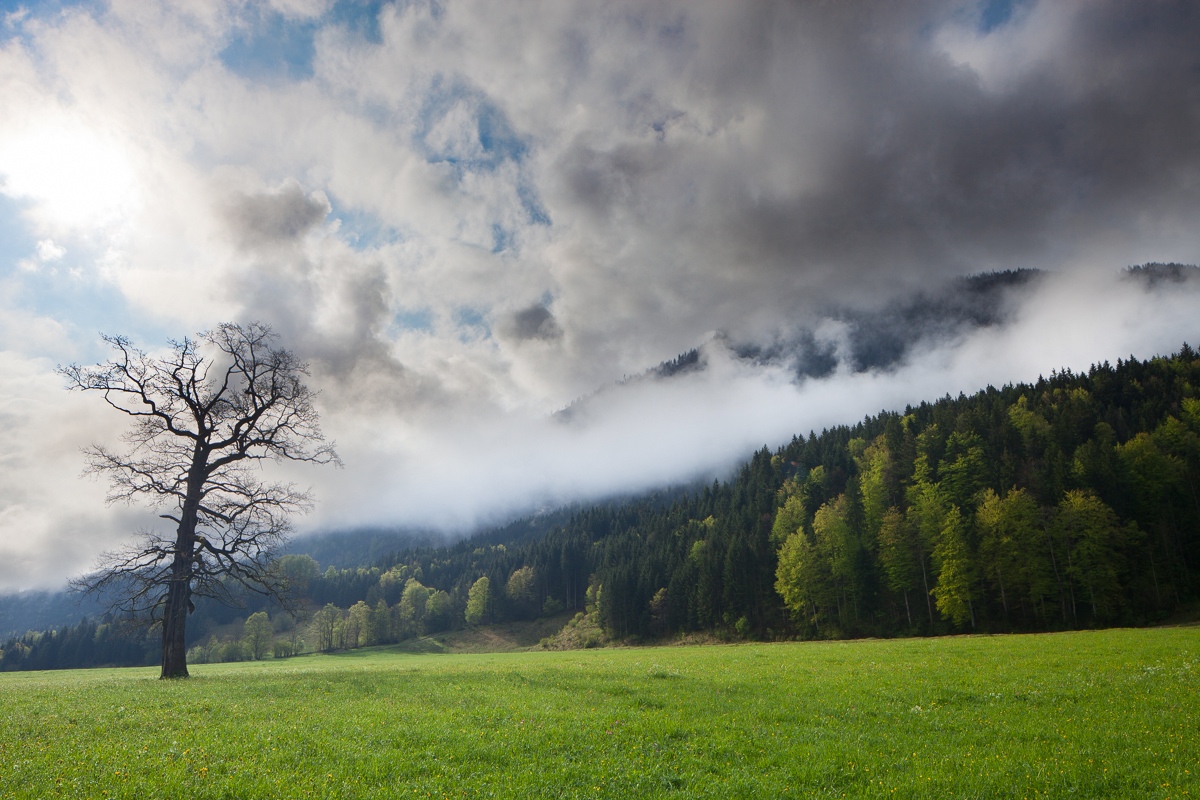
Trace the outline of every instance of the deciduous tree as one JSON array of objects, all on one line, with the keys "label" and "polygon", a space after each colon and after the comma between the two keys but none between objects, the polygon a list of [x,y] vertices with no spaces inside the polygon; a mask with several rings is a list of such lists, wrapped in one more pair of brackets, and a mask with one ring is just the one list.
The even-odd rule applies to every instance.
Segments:
[{"label": "deciduous tree", "polygon": [[475,626],[481,624],[489,620],[492,603],[492,596],[489,577],[483,576],[476,580],[469,590],[465,615],[465,619],[468,625]]},{"label": "deciduous tree", "polygon": [[272,651],[274,630],[268,615],[264,610],[252,614],[247,618],[244,628],[244,642],[250,656],[253,660],[262,660],[267,653]]},{"label": "deciduous tree", "polygon": [[134,426],[122,437],[127,447],[119,450],[96,444],[86,450],[90,471],[111,479],[109,502],[143,500],[163,510],[160,516],[174,525],[174,531],[144,531],[133,544],[103,556],[95,573],[76,582],[79,589],[117,592],[121,610],[148,615],[162,626],[162,678],[186,677],[185,625],[196,595],[233,603],[235,587],[285,600],[287,582],[271,567],[272,554],[288,533],[290,516],[310,508],[310,496],[291,484],[264,482],[260,468],[264,460],[337,463],[337,454],[321,433],[312,393],[303,381],[308,369],[291,351],[278,346],[276,336],[267,325],[226,323],[192,338],[174,341],[163,355],[149,355],[121,336],[104,337],[115,353],[109,362],[89,367],[75,365],[59,368],[71,389],[98,393],[113,408],[131,418]]},{"label": "deciduous tree", "polygon": [[506,584],[505,593],[512,607],[512,611],[520,617],[529,617],[536,616],[537,609],[536,584],[536,577],[533,568],[527,565],[513,571]]},{"label": "deciduous tree", "polygon": [[341,611],[330,602],[313,616],[312,625],[318,651],[327,652],[334,649],[336,628],[341,619]]},{"label": "deciduous tree", "polygon": [[944,527],[939,540],[933,551],[933,557],[938,567],[938,580],[932,592],[939,612],[960,628],[969,621],[972,628],[976,625],[973,605],[975,580],[972,557],[966,539],[966,524],[957,506],[951,506],[945,517]]}]

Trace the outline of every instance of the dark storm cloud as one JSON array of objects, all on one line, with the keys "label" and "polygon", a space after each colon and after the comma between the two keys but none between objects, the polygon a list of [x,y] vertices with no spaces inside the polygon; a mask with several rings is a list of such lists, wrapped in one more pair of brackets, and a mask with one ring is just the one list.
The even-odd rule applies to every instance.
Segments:
[{"label": "dark storm cloud", "polygon": [[725,344],[739,358],[760,364],[784,364],[798,380],[828,377],[840,367],[852,372],[891,371],[903,367],[911,354],[949,346],[976,333],[979,329],[998,327],[1011,322],[1021,303],[1032,296],[1045,274],[1029,270],[973,275],[890,300],[881,307],[868,309],[848,307],[831,310],[816,324],[804,325],[768,344],[725,340]]},{"label": "dark storm cloud", "polygon": [[253,194],[239,193],[228,203],[224,214],[236,242],[245,249],[296,241],[329,215],[331,207],[324,195],[319,193],[306,194],[300,184],[291,180],[276,189]]},{"label": "dark storm cloud", "polygon": [[[905,296],[893,298],[879,307],[829,309],[812,320],[767,342],[740,341],[721,331],[702,348],[694,348],[639,375],[576,401],[554,415],[559,421],[574,422],[583,419],[584,411],[607,393],[644,381],[686,378],[710,367],[706,352],[717,346],[735,360],[761,368],[784,368],[795,382],[828,378],[840,369],[845,373],[894,372],[907,366],[909,357],[936,349],[951,348],[988,327],[998,331],[1013,321],[1022,304],[1030,299],[1047,276],[1031,270],[976,275],[954,280]],[[1174,264],[1130,268],[1125,276],[1150,287],[1164,282],[1183,283],[1200,269]],[[1130,296],[1139,294],[1131,285]]]},{"label": "dark storm cloud", "polygon": [[500,326],[501,334],[518,341],[536,340],[553,341],[562,338],[562,330],[551,311],[541,304],[535,304],[509,315]]},{"label": "dark storm cloud", "polygon": [[366,414],[382,412],[415,414],[431,406],[449,402],[437,373],[406,366],[383,334],[392,319],[393,296],[385,272],[378,263],[363,263],[336,256],[314,259],[295,255],[285,258],[265,260],[236,279],[233,292],[242,306],[240,318],[259,319],[269,324],[310,365],[314,378],[324,386],[327,401],[342,409]]},{"label": "dark storm cloud", "polygon": [[[667,124],[661,136],[617,143],[582,137],[564,150],[558,163],[567,193],[600,226],[637,228],[668,238],[690,233],[731,270],[777,281],[786,295],[796,292],[787,275],[798,279],[805,294],[830,299],[926,278],[994,269],[1056,266],[1062,258],[1078,258],[1104,241],[1140,239],[1147,219],[1177,232],[1200,222],[1200,47],[1200,7],[1187,3],[1145,4],[1115,3],[1041,4],[985,36],[972,29],[958,32],[962,52],[939,42],[941,6],[908,4],[901,10],[856,4],[755,4],[740,20],[738,35],[693,54],[687,68],[706,85],[705,103],[733,120],[761,116],[761,136],[735,150],[673,133],[682,123]],[[1007,45],[1015,49],[1008,65],[970,56]],[[707,35],[688,26],[682,31],[699,46]],[[684,121],[697,116],[684,104]]]}]

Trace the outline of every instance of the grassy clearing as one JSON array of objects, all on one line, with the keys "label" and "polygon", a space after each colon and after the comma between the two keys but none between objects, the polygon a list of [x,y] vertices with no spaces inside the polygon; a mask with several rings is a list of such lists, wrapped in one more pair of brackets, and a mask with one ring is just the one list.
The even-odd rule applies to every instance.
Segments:
[{"label": "grassy clearing", "polygon": [[418,655],[382,650],[254,663],[201,666],[187,682],[159,682],[151,669],[0,674],[0,797],[374,798],[379,797],[897,797],[1020,798],[1025,797],[1200,798],[1200,629],[1179,628],[1000,637],[462,655]]},{"label": "grassy clearing", "polygon": [[527,621],[518,621],[484,627],[456,630],[408,640],[388,649],[413,654],[455,654],[512,652],[536,648],[542,639],[552,636],[561,629],[571,618],[570,613]]}]

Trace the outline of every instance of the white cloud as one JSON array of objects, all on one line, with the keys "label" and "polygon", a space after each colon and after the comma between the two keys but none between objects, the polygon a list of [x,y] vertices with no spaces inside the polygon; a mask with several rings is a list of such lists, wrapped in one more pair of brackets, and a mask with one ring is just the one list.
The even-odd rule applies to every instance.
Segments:
[{"label": "white cloud", "polygon": [[148,524],[154,515],[118,508],[105,511],[105,486],[78,478],[85,464],[77,448],[94,440],[113,439],[115,421],[88,398],[67,394],[46,359],[21,357],[10,351],[0,351],[0,532],[0,586],[19,588],[60,584],[69,575],[83,572],[101,550],[114,546],[131,531],[131,524]]},{"label": "white cloud", "polygon": [[36,246],[37,254],[38,258],[43,262],[57,261],[66,255],[66,249],[49,239],[39,240]]},{"label": "white cloud", "polygon": [[271,8],[287,17],[307,19],[320,17],[328,11],[332,5],[332,0],[269,0],[268,4]]}]

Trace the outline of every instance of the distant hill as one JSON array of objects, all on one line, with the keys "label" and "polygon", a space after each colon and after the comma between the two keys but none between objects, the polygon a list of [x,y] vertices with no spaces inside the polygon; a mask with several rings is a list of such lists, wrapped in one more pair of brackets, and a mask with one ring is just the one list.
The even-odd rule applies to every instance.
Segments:
[{"label": "distant hill", "polygon": [[[800,326],[768,343],[739,341],[720,331],[715,340],[735,357],[752,363],[784,365],[798,380],[824,377],[836,370],[844,359],[848,368],[857,372],[899,367],[916,347],[951,339],[981,328],[1001,325],[1010,318],[1015,300],[1035,290],[1045,274],[1037,270],[1021,269],[968,276],[897,298],[880,307],[864,308],[847,307],[831,308],[820,314],[816,322]],[[598,397],[644,381],[665,381],[703,371],[708,367],[706,351],[713,343],[707,343],[615,384],[603,387],[577,399],[554,415],[564,423],[570,424]],[[834,322],[844,327],[844,341],[832,342],[817,335],[823,322]]]},{"label": "distant hill", "polygon": [[798,378],[824,377],[837,369],[842,358],[851,370],[858,372],[897,367],[919,345],[944,341],[983,328],[999,325],[1008,320],[1013,308],[1013,298],[1032,292],[1045,275],[1040,271],[1024,269],[972,275],[895,299],[878,308],[834,308],[825,313],[825,319],[845,325],[845,351],[838,353],[839,344],[820,339],[815,325],[806,325],[768,346],[730,341],[729,346],[739,357],[750,361],[787,364]]},{"label": "distant hill", "polygon": [[1190,280],[1200,279],[1200,267],[1177,263],[1162,263],[1152,262],[1146,264],[1128,267],[1126,271],[1126,276],[1131,279],[1143,282],[1146,286],[1154,286],[1164,283],[1180,283]]},{"label": "distant hill", "polygon": [[396,552],[419,547],[440,545],[445,543],[445,535],[434,531],[401,529],[366,529],[318,533],[292,538],[281,553],[310,555],[324,569],[331,566],[340,569],[354,568],[374,565],[380,563]]},{"label": "distant hill", "polygon": [[97,615],[103,611],[93,598],[80,596],[61,591],[29,591],[0,595],[0,640],[22,634],[29,630],[43,630],[76,623],[84,617]]}]

